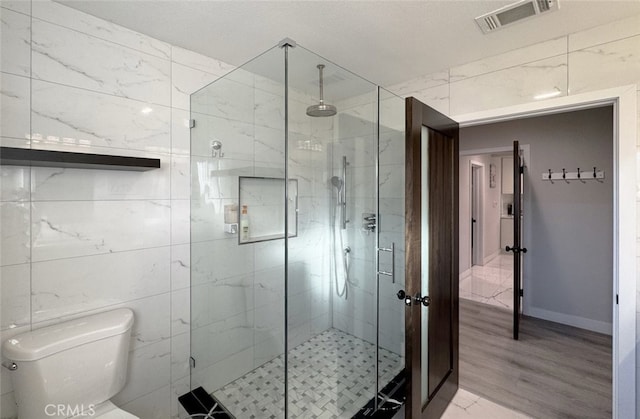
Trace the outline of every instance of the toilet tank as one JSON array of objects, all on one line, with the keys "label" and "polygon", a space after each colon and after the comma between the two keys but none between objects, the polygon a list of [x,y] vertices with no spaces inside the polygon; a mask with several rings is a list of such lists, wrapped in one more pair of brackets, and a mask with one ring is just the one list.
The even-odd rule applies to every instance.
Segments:
[{"label": "toilet tank", "polygon": [[18,366],[11,374],[20,419],[64,418],[84,411],[91,411],[92,406],[107,401],[122,389],[126,381],[130,336],[134,318],[133,312],[129,309],[124,308],[89,316],[31,331],[8,339],[3,346],[3,356]]}]

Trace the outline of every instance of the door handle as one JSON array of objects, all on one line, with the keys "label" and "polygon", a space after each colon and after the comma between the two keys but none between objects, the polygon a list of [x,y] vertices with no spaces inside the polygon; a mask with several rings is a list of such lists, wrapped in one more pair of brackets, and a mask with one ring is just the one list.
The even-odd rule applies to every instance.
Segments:
[{"label": "door handle", "polygon": [[417,304],[421,304],[426,307],[428,307],[430,304],[431,300],[429,296],[422,296],[422,298],[418,292],[414,298],[414,302]]},{"label": "door handle", "polygon": [[414,296],[416,297],[412,297],[406,294],[405,290],[400,290],[397,294],[398,299],[403,300],[406,306],[412,305],[413,303],[417,304],[421,304],[426,307],[430,305],[431,300],[430,297],[426,296],[421,297],[419,292]]},{"label": "door handle", "polygon": [[395,242],[392,242],[390,247],[388,248],[378,247],[378,252],[384,251],[385,252],[390,252],[391,260],[391,271],[389,272],[380,270],[379,269],[377,273],[380,275],[390,276],[391,278],[392,283],[395,283]]},{"label": "door handle", "polygon": [[527,253],[527,248],[521,248],[517,246],[512,247],[508,246],[506,246],[505,249],[508,252],[521,253],[519,252],[526,253]]}]

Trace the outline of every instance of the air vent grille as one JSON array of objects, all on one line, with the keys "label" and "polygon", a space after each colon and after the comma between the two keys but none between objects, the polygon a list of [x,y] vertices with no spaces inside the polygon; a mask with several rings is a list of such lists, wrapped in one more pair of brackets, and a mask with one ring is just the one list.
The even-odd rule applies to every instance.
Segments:
[{"label": "air vent grille", "polygon": [[506,26],[528,19],[532,18],[543,13],[559,9],[559,0],[523,0],[518,2],[501,8],[478,17],[475,20],[484,33],[488,33]]}]

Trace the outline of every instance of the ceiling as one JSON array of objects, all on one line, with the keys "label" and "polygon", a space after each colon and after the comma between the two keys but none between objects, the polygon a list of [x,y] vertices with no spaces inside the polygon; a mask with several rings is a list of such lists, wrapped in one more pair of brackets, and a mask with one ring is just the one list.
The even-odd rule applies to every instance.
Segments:
[{"label": "ceiling", "polygon": [[640,0],[626,1],[601,0],[597,1],[560,0],[560,10],[518,23],[486,35],[482,33],[473,18],[514,1],[461,0],[393,1],[241,1],[208,1],[186,0],[182,1],[106,0],[58,0],[66,5],[178,46],[186,48],[235,65],[240,65],[275,45],[286,37],[377,84],[388,86],[426,74],[568,34],[640,13]]}]

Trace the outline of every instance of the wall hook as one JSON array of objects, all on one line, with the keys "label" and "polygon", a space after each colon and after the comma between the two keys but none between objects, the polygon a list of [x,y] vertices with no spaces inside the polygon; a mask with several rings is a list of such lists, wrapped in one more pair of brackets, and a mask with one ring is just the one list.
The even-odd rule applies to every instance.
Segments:
[{"label": "wall hook", "polygon": [[566,179],[566,169],[564,168],[563,167],[562,172],[563,172],[562,177],[565,181]]},{"label": "wall hook", "polygon": [[551,169],[548,169],[548,178],[552,185],[554,182],[553,183],[552,173]]},{"label": "wall hook", "polygon": [[597,177],[596,171],[596,167],[593,167],[593,178],[596,179]]}]

